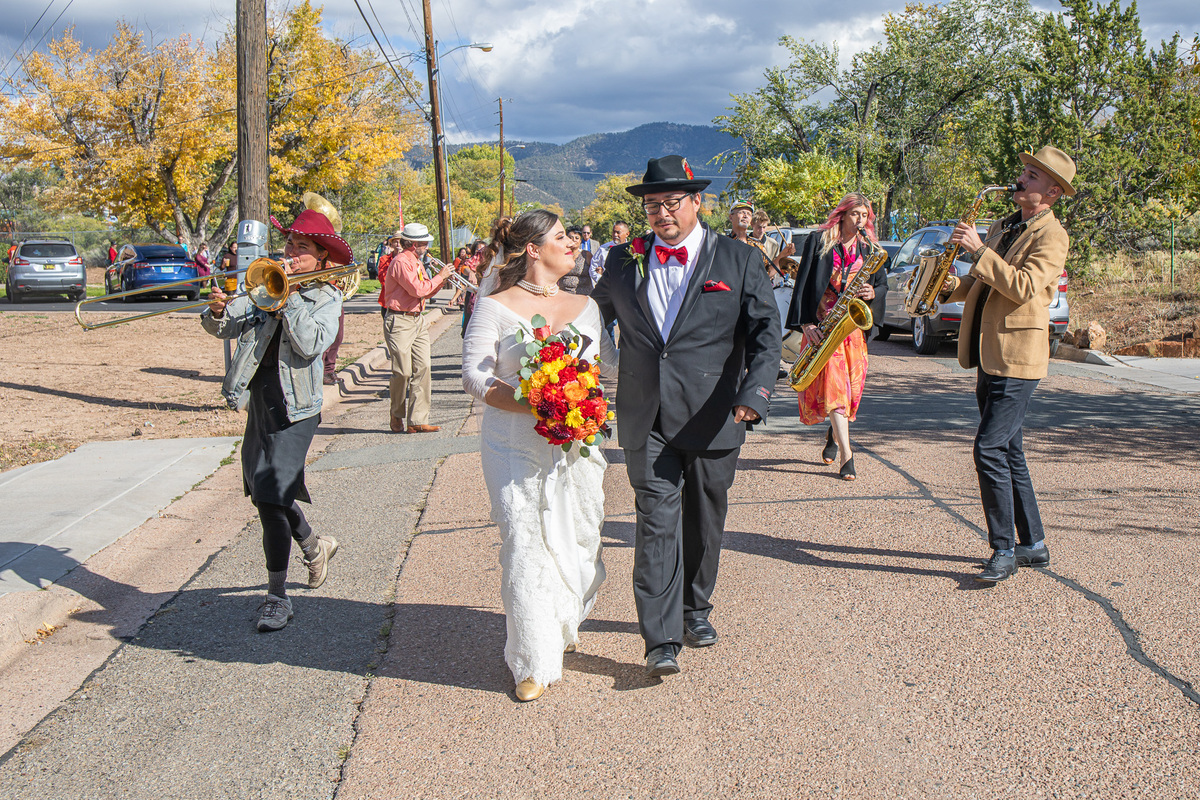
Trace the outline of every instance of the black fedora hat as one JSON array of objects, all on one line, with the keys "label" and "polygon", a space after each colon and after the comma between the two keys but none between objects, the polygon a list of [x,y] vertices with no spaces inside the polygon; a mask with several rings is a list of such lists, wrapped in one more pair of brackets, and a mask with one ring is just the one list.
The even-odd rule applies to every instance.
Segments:
[{"label": "black fedora hat", "polygon": [[701,191],[710,185],[711,181],[706,179],[696,179],[686,159],[678,155],[668,155],[661,158],[649,160],[642,183],[627,187],[628,193],[641,197],[651,193],[674,192],[694,193]]}]

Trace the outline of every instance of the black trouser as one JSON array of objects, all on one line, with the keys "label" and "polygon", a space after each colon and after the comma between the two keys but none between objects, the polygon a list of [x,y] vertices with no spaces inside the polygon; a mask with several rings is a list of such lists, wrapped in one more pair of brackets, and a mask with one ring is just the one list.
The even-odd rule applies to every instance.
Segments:
[{"label": "black trouser", "polygon": [[981,419],[974,445],[974,457],[991,546],[996,549],[1010,549],[1014,547],[1014,530],[1021,545],[1033,545],[1044,538],[1044,532],[1022,445],[1022,425],[1032,394],[1040,381],[992,376],[979,369],[976,392]]},{"label": "black trouser", "polygon": [[292,538],[298,543],[302,542],[310,536],[312,531],[297,503],[293,501],[290,507],[264,502],[255,502],[263,528],[263,546],[266,559],[266,568],[270,573],[287,570]]},{"label": "black trouser", "polygon": [[656,428],[651,431],[643,448],[624,450],[629,480],[634,491],[637,523],[633,573],[633,585],[640,630],[648,651],[665,643],[682,644],[684,619],[707,618],[712,606],[710,598],[716,583],[721,543],[728,504],[726,496],[735,476],[739,448],[715,451],[683,451],[670,446]]}]

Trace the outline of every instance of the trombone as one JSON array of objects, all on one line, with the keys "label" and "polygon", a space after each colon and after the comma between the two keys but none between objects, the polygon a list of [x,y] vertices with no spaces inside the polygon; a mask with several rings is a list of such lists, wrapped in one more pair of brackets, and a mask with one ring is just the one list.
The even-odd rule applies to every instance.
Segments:
[{"label": "trombone", "polygon": [[[460,289],[469,293],[474,294],[478,292],[478,287],[469,281],[451,267],[448,276],[448,281],[454,284]],[[426,266],[426,276],[431,279],[436,276],[436,271],[431,269],[431,265],[437,267],[438,271],[448,265],[436,258],[426,254],[426,257],[431,264]]]},{"label": "trombone", "polygon": [[276,311],[285,304],[292,288],[315,282],[329,283],[340,289],[347,300],[357,291],[359,280],[359,267],[357,263],[304,273],[287,274],[290,258],[278,261],[267,258],[257,258],[245,269],[228,271],[85,299],[75,305],[75,317],[80,326],[88,331],[209,305],[211,300],[192,302],[170,308],[94,323],[85,322],[82,317],[83,306],[149,293],[158,293],[178,287],[217,280],[223,282],[230,299],[241,294],[236,294],[237,276],[244,273],[245,295],[259,308],[268,312]]}]

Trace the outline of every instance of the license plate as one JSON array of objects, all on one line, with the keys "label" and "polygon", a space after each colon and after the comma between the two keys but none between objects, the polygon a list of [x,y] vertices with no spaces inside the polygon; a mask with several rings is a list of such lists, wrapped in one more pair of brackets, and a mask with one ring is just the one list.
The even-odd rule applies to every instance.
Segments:
[{"label": "license plate", "polygon": [[56,266],[55,264],[43,264],[42,266],[43,270],[53,270],[57,267]]},{"label": "license plate", "polygon": [[175,269],[172,267],[159,266],[161,267],[156,267],[157,272],[160,274],[174,274]]}]

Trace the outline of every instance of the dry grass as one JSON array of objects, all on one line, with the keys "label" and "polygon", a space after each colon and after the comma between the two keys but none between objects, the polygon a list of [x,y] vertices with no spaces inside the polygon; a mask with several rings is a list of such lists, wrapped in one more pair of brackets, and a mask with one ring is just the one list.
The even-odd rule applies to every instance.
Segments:
[{"label": "dry grass", "polygon": [[1072,330],[1085,327],[1092,321],[1098,321],[1109,335],[1105,350],[1112,352],[1132,344],[1162,340],[1191,331],[1200,313],[1200,252],[1175,252],[1175,281],[1173,287],[1170,281],[1170,257],[1167,251],[1156,251],[1134,256],[1119,254],[1094,263],[1086,284],[1073,280],[1068,289]]}]

